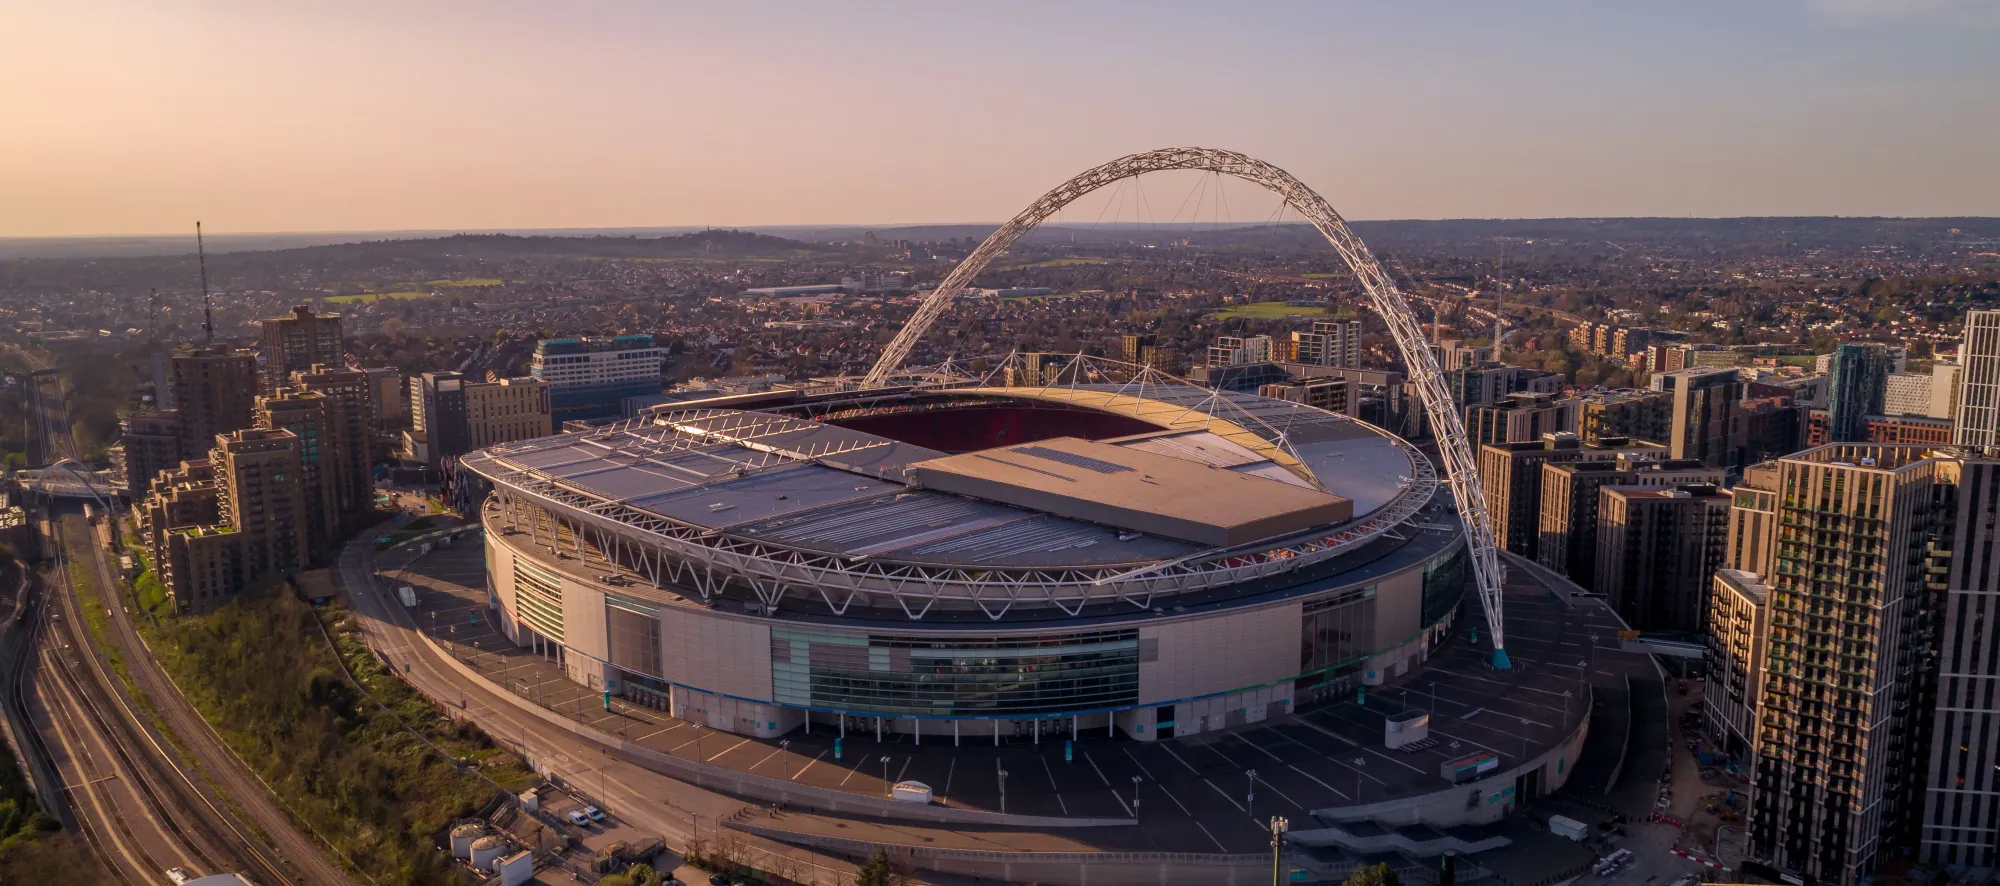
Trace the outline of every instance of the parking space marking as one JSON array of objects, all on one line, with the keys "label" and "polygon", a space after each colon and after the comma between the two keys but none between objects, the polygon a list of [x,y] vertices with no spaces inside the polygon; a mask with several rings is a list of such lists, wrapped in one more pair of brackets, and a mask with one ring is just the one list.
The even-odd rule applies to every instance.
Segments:
[{"label": "parking space marking", "polygon": [[1235,808],[1240,812],[1247,812],[1244,806],[1233,799],[1228,792],[1223,789],[1208,778],[1202,778],[1201,781],[1213,789]]},{"label": "parking space marking", "polygon": [[1203,777],[1201,772],[1195,768],[1173,750],[1172,747],[1164,743],[1160,743],[1159,747],[1184,766],[1189,772],[1197,777]]},{"label": "parking space marking", "polygon": [[827,751],[823,750],[791,777],[793,781],[798,781],[803,778],[807,770],[811,769],[815,765],[826,755]]},{"label": "parking space marking", "polygon": [[1087,753],[1081,754],[1096,773],[1107,788],[1112,785],[1101,769]]},{"label": "parking space marking", "polygon": [[1120,748],[1132,761],[1148,781],[1158,781],[1135,756],[1131,754],[1129,748]]},{"label": "parking space marking", "polygon": [[914,758],[914,754],[909,756],[905,756],[901,767],[899,769],[895,781],[899,783],[903,781],[906,773],[911,762]]},{"label": "parking space marking", "polygon": [[849,769],[847,775],[840,781],[839,786],[844,787],[847,783],[860,769],[860,764],[858,761],[855,766]]},{"label": "parking space marking", "polygon": [[1246,744],[1270,757],[1275,761],[1282,763],[1283,759],[1271,751],[1251,741],[1248,736],[1248,731],[1239,733],[1234,736]]},{"label": "parking space marking", "polygon": [[1287,803],[1302,811],[1307,811],[1307,807],[1293,800],[1288,796],[1284,794],[1269,780],[1260,782],[1260,786],[1269,790],[1274,794]]},{"label": "parking space marking", "polygon": [[940,796],[949,796],[953,777],[955,773],[956,754],[948,759],[948,768],[943,790]]},{"label": "parking space marking", "polygon": [[[1045,756],[1038,756],[1051,782],[1052,788],[1058,784],[1056,780]],[[1058,788],[1052,790],[1065,817],[1069,814],[1065,803]]]},{"label": "parking space marking", "polygon": [[774,748],[771,753],[743,771],[747,773],[753,773],[757,768],[783,752],[783,748]]},{"label": "parking space marking", "polygon": [[1227,848],[1222,844],[1220,840],[1215,838],[1213,834],[1198,820],[1195,823],[1215,844],[1220,852],[1227,853]]},{"label": "parking space marking", "polygon": [[634,743],[641,742],[666,732],[670,731],[675,728],[674,724],[670,724],[662,728],[646,735],[633,739]]},{"label": "parking space marking", "polygon": [[752,740],[746,737],[734,745],[714,755],[707,758],[706,762],[710,762],[737,749],[750,742]]},{"label": "parking space marking", "polygon": [[1291,770],[1321,786],[1327,790],[1333,793],[1344,801],[1350,799],[1345,793],[1335,788],[1293,764],[1286,764]]}]

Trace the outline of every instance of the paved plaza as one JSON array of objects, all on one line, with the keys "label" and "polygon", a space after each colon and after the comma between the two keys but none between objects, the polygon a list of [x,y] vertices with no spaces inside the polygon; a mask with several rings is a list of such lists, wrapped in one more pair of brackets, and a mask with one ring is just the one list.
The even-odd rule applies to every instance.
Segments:
[{"label": "paved plaza", "polygon": [[[1262,821],[1275,814],[1303,822],[1313,809],[1369,803],[1445,789],[1439,765],[1480,751],[1500,755],[1503,769],[1545,751],[1589,712],[1584,685],[1598,667],[1597,650],[1615,645],[1615,627],[1585,611],[1568,610],[1530,581],[1509,590],[1509,650],[1517,667],[1495,672],[1468,639],[1470,625],[1482,623],[1475,600],[1466,601],[1456,642],[1410,679],[1243,728],[1173,740],[1143,742],[1091,732],[1035,738],[978,734],[913,736],[850,731],[836,748],[837,728],[820,724],[778,740],[756,739],[704,728],[616,697],[607,712],[601,696],[567,679],[555,657],[520,648],[496,630],[486,593],[483,541],[474,533],[424,554],[416,545],[383,553],[376,564],[386,586],[415,588],[414,620],[462,661],[514,694],[588,726],[677,757],[832,790],[880,796],[897,780],[926,782],[943,805],[1021,814],[1069,817],[1141,817],[1146,827],[1098,829],[1088,839],[1113,848],[1236,853],[1268,844]],[[1383,748],[1383,718],[1411,708],[1432,710],[1432,746],[1410,754]]]}]

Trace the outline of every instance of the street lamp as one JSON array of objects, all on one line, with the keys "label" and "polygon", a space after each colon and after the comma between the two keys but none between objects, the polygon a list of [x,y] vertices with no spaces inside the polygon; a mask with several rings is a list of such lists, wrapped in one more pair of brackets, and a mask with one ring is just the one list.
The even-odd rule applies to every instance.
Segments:
[{"label": "street lamp", "polygon": [[1253,768],[1245,770],[1248,780],[1248,785],[1246,793],[1246,811],[1254,820],[1254,791],[1257,774],[1257,770]]},{"label": "street lamp", "polygon": [[1133,813],[1136,819],[1140,804],[1139,786],[1142,781],[1142,777],[1138,775],[1133,775],[1131,779],[1133,786],[1133,793],[1131,807]]},{"label": "street lamp", "polygon": [[778,743],[780,750],[780,757],[784,775],[784,781],[789,782],[789,758],[787,752],[790,743],[789,740],[780,740]]},{"label": "street lamp", "polygon": [[1280,886],[1282,873],[1281,854],[1284,835],[1288,830],[1288,819],[1281,817],[1272,817],[1270,824],[1273,866],[1272,873],[1272,886]]},{"label": "street lamp", "polygon": [[697,753],[696,758],[698,762],[703,760],[704,756],[702,743],[705,736],[702,724],[695,722],[694,726],[697,736]]},{"label": "street lamp", "polygon": [[1008,774],[1003,768],[998,771],[1000,799],[1000,812],[1004,815],[1006,811],[1006,798],[1005,783]]},{"label": "street lamp", "polygon": [[889,783],[887,773],[887,767],[890,761],[890,756],[883,755],[879,759],[882,766],[882,777],[885,784],[885,796],[893,796],[893,788]]}]

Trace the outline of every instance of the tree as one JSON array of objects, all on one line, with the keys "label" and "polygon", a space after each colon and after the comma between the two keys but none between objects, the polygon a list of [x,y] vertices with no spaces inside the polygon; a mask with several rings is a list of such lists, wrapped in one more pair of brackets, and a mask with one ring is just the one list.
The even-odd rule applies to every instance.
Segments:
[{"label": "tree", "polygon": [[1344,881],[1343,886],[1401,886],[1400,879],[1388,863],[1380,863],[1375,865],[1358,869]]},{"label": "tree", "polygon": [[892,886],[895,876],[888,854],[884,848],[878,847],[859,870],[856,876],[856,886]]}]

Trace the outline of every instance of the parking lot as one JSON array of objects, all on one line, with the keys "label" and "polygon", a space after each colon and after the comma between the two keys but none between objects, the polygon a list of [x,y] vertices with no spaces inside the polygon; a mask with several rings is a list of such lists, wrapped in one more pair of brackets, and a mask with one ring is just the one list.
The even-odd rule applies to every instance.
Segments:
[{"label": "parking lot", "polygon": [[[1067,735],[995,740],[990,733],[953,736],[942,722],[937,735],[884,737],[851,729],[836,751],[837,728],[820,723],[779,740],[756,739],[708,729],[616,698],[607,712],[601,696],[567,679],[554,657],[517,647],[495,630],[486,595],[482,541],[476,534],[423,555],[413,547],[385,553],[377,565],[388,585],[416,588],[416,622],[489,679],[531,702],[662,753],[808,785],[860,794],[884,795],[897,780],[929,784],[940,803],[1009,813],[1070,817],[1142,817],[1148,826],[1118,837],[1148,848],[1209,852],[1246,852],[1269,841],[1261,821],[1274,814],[1301,820],[1313,809],[1369,803],[1445,789],[1439,766],[1475,753],[1497,755],[1503,769],[1543,752],[1572,730],[1589,709],[1586,681],[1598,644],[1616,644],[1610,628],[1562,606],[1525,579],[1508,599],[1508,646],[1515,668],[1496,672],[1469,639],[1471,625],[1484,623],[1475,600],[1464,605],[1453,642],[1411,679],[1236,730],[1147,743],[1085,732],[1072,744]],[[1412,752],[1386,750],[1382,742],[1384,717],[1413,708],[1432,711],[1431,746]]]}]

